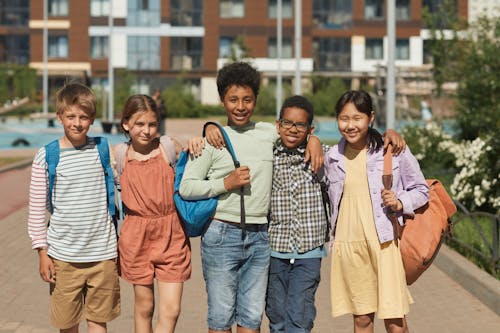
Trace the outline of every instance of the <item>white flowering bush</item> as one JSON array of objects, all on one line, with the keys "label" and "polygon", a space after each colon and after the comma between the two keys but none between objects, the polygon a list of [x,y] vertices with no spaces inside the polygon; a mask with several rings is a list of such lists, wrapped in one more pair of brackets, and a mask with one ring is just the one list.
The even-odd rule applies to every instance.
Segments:
[{"label": "white flowering bush", "polygon": [[500,163],[498,157],[500,153],[500,142],[493,134],[483,138],[479,137],[474,140],[468,140],[458,141],[444,132],[442,128],[436,125],[430,125],[425,128],[417,127],[409,127],[404,130],[403,134],[410,148],[418,160],[426,178],[439,178],[450,191],[453,198],[461,202],[470,210],[481,210],[496,214],[500,213]]},{"label": "white flowering bush", "polygon": [[492,134],[485,138],[478,137],[474,140],[470,141],[465,140],[451,150],[456,158],[455,162],[458,172],[455,176],[450,188],[452,196],[457,200],[463,203],[471,209],[479,209],[491,212],[497,214],[500,212],[500,201],[498,157],[498,146],[495,148],[495,141]]}]

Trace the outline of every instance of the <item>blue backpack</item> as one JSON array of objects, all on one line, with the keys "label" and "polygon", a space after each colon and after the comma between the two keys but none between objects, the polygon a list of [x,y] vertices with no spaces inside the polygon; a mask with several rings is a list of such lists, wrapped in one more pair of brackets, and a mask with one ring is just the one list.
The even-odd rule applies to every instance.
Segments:
[{"label": "blue backpack", "polygon": [[[108,210],[115,221],[115,204],[114,179],[113,172],[110,161],[110,155],[108,142],[106,138],[102,137],[94,137],[93,139],[97,147],[101,163],[104,170],[108,205]],[[50,213],[53,213],[52,195],[56,174],[56,168],[59,162],[60,151],[59,140],[54,140],[45,146],[46,159],[49,182],[49,207]]]},{"label": "blue backpack", "polygon": [[[184,223],[187,235],[190,237],[196,237],[202,234],[206,225],[212,218],[215,212],[217,205],[217,197],[198,200],[189,200],[183,199],[179,193],[180,184],[184,173],[185,167],[189,159],[189,152],[182,151],[176,165],[174,185],[174,202],[176,206],[178,214]],[[207,122],[204,127],[210,124],[217,126],[223,136],[227,150],[229,151],[232,157],[235,168],[239,168],[240,164],[237,160],[231,143],[227,134],[221,125],[213,122]],[[243,186],[241,189],[241,205],[242,210],[241,215],[241,219],[242,227],[244,228],[245,219],[243,197]]]}]

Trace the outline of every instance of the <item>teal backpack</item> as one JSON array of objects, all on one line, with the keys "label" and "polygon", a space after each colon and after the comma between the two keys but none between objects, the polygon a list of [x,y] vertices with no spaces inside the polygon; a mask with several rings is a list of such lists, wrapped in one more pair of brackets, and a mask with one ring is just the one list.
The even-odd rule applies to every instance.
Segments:
[{"label": "teal backpack", "polygon": [[[113,171],[111,166],[109,146],[106,138],[102,137],[93,137],[93,138],[98,150],[101,163],[104,171],[107,195],[108,207],[109,212],[113,219],[115,224],[116,224],[115,202],[114,179]],[[48,176],[49,180],[49,207],[50,213],[53,213],[52,195],[56,174],[56,168],[59,162],[60,151],[59,140],[55,140],[44,146],[45,150]]]},{"label": "teal backpack", "polygon": [[[218,201],[217,197],[197,200],[190,200],[182,198],[179,192],[180,185],[187,164],[189,159],[189,152],[182,151],[175,167],[174,194],[174,202],[179,216],[184,224],[186,230],[186,234],[190,237],[194,237],[201,236],[204,230],[207,226],[215,213]],[[239,168],[240,164],[236,157],[234,150],[227,134],[220,124],[212,122],[207,122],[204,127],[203,135],[204,134],[206,126],[210,124],[218,127],[225,141],[225,146],[231,155],[233,162],[235,168]],[[240,216],[241,220],[240,223],[244,235],[245,231],[245,212],[243,191],[243,187],[240,188],[240,207],[241,211]]]}]

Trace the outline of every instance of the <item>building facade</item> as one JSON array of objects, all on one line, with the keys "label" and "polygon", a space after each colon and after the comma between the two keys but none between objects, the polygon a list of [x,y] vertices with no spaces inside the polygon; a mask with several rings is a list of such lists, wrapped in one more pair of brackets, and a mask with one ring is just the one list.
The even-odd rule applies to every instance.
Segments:
[{"label": "building facade", "polygon": [[[291,80],[297,66],[294,54],[294,0],[282,0],[282,59],[278,67],[276,18],[278,10],[276,0],[46,0],[48,5],[48,70],[53,84],[72,76],[88,75],[94,84],[106,86],[109,62],[115,70],[125,69],[136,73],[136,90],[147,93],[165,86],[180,76],[191,82],[202,102],[209,104],[218,103],[215,86],[216,72],[229,58],[246,54],[260,71],[271,80],[277,75],[277,68],[281,67],[285,80]],[[302,22],[301,59],[299,64],[304,78],[314,75],[339,76],[347,78],[374,76],[378,65],[385,65],[387,58],[386,13],[385,0],[302,0],[301,18]],[[443,0],[396,0],[396,66],[413,68],[425,65],[425,30],[422,19],[423,6],[427,6],[433,12]],[[29,36],[30,66],[41,70],[43,66],[43,0],[30,0]],[[457,15],[467,17],[469,8],[467,0],[456,0]]]}]

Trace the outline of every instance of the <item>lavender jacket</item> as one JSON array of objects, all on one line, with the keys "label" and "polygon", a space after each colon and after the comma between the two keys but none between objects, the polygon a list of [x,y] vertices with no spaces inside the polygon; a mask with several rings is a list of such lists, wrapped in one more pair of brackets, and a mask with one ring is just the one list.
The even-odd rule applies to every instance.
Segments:
[{"label": "lavender jacket", "polygon": [[[429,190],[416,158],[412,155],[408,146],[405,151],[398,156],[393,156],[393,182],[392,189],[402,203],[403,207],[403,211],[398,214],[398,220],[401,225],[404,223],[402,215],[413,215],[415,210],[419,208],[428,202]],[[380,244],[394,239],[394,233],[392,224],[390,220],[387,216],[387,210],[384,206],[382,201],[381,192],[383,188],[382,180],[383,166],[383,148],[378,151],[367,153],[367,174],[374,218],[377,232]],[[331,236],[332,244],[334,239],[334,232],[339,210],[339,206],[342,195],[346,172],[345,168],[344,151],[346,142],[343,138],[339,143],[330,149],[325,156],[325,171],[327,179],[328,190],[332,208],[331,225],[332,234]]]}]

